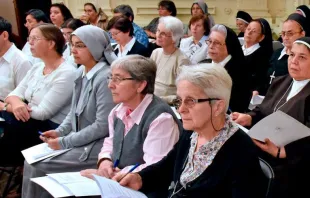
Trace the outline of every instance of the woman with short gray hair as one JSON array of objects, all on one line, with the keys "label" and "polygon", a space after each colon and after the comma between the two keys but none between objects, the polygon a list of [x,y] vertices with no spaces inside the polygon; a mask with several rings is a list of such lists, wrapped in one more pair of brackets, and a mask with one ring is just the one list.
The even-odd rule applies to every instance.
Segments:
[{"label": "woman with short gray hair", "polygon": [[190,65],[189,59],[180,51],[178,47],[180,40],[183,35],[183,25],[181,21],[175,17],[169,16],[160,18],[156,34],[156,44],[163,48],[158,48],[154,50],[150,58],[155,61],[157,65],[157,74],[155,84],[155,94],[164,100],[168,103],[171,103],[175,97],[176,91],[175,79],[180,71],[181,67],[185,65]]},{"label": "woman with short gray hair", "polygon": [[[177,99],[175,103],[182,118],[184,129],[190,131],[183,131],[180,141],[175,145],[174,149],[169,152],[167,156],[157,163],[152,165],[137,173],[133,174],[129,174],[120,181],[120,184],[143,192],[149,197],[167,197],[193,197],[197,198],[210,197],[228,197],[249,198],[247,197],[259,198],[263,197],[266,183],[260,166],[257,151],[254,144],[249,136],[241,130],[237,126],[226,113],[232,85],[232,80],[224,68],[206,64],[195,66],[187,67],[182,70],[176,81],[177,87]],[[121,174],[112,179],[119,181]]]},{"label": "woman with short gray hair", "polygon": [[90,169],[82,171],[81,174],[88,177],[92,177],[92,174],[97,174],[109,178],[111,178],[118,174],[118,168],[123,170],[119,174],[126,172],[135,164],[140,164],[134,172],[139,171],[148,166],[162,159],[173,147],[179,138],[179,133],[182,129],[181,124],[169,106],[157,96],[153,95],[156,73],[156,66],[155,62],[148,58],[138,55],[128,55],[117,60],[111,65],[112,75],[108,77],[109,87],[112,93],[113,100],[117,105],[111,112],[109,116],[109,137],[105,138],[98,160],[98,170]]}]

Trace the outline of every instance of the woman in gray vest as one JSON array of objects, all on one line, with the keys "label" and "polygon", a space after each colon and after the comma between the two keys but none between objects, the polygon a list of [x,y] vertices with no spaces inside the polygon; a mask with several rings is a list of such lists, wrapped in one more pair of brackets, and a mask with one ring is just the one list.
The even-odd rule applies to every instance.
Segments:
[{"label": "woman in gray vest", "polygon": [[175,103],[182,118],[184,129],[194,131],[192,132],[186,131],[182,133],[180,139],[173,149],[169,152],[167,156],[157,163],[147,167],[138,173],[133,173],[129,174],[122,179],[120,174],[113,178],[121,184],[143,192],[149,197],[171,197],[175,198],[184,197],[193,198],[218,197],[259,198],[263,197],[263,191],[268,182],[263,183],[264,176],[260,167],[257,151],[253,142],[249,136],[241,130],[238,127],[226,113],[227,112],[231,91],[232,81],[229,75],[223,67],[202,64],[197,66],[188,67],[184,67],[176,80],[177,88],[177,99]]},{"label": "woman in gray vest", "polygon": [[154,61],[139,55],[129,55],[116,61],[112,65],[112,75],[108,78],[109,86],[112,92],[113,100],[115,103],[119,103],[111,112],[109,116],[109,137],[105,138],[103,146],[99,155],[98,170],[88,170],[82,171],[82,175],[89,176],[93,173],[110,178],[117,174],[120,169],[122,169],[121,173],[126,172],[135,164],[139,164],[139,167],[134,171],[138,171],[162,159],[173,147],[179,138],[179,133],[182,129],[179,121],[168,104],[153,94],[156,75],[156,65]]},{"label": "woman in gray vest", "polygon": [[95,168],[98,154],[103,143],[104,138],[108,136],[108,116],[111,110],[114,106],[111,93],[106,82],[106,78],[110,75],[110,65],[116,57],[110,44],[108,34],[98,27],[89,25],[78,28],[73,32],[71,38],[72,48],[72,52],[76,63],[82,65],[77,71],[76,79],[74,83],[72,102],[71,109],[66,118],[57,129],[44,132],[40,138],[49,145],[49,147],[55,150],[72,148],[73,149],[59,156],[41,161],[35,164],[29,165],[25,160],[24,169],[22,193],[22,197],[49,197],[48,193],[35,183],[30,181],[30,178],[43,176],[49,173],[79,171],[86,168]]}]

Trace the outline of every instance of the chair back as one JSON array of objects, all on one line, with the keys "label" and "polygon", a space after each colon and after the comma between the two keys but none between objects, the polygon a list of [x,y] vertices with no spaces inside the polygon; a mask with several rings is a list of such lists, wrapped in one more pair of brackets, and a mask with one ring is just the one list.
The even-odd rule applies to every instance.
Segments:
[{"label": "chair back", "polygon": [[284,47],[282,43],[278,41],[273,41],[273,51],[274,51],[280,48]]},{"label": "chair back", "polygon": [[273,170],[271,166],[264,160],[260,158],[259,159],[260,165],[262,170],[264,174],[268,180],[268,183],[266,191],[266,195],[265,197],[267,198],[269,196],[269,192],[271,191],[272,184],[275,177],[274,171]]}]

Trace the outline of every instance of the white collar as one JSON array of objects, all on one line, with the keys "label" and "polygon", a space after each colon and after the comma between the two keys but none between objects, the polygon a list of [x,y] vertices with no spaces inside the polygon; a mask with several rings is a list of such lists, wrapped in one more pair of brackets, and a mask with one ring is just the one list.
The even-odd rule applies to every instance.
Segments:
[{"label": "white collar", "polygon": [[123,51],[124,52],[121,52],[120,47],[120,45],[118,44],[115,49],[118,49],[118,57],[122,57],[126,55],[127,55],[127,54],[132,48],[136,41],[136,38],[134,37],[124,46]]},{"label": "white collar", "polygon": [[283,50],[282,50],[280,55],[278,59],[279,61],[284,55],[288,54],[286,53],[287,49],[288,48],[284,47]]},{"label": "white collar", "polygon": [[288,96],[287,95],[287,100],[291,99],[293,97],[299,93],[308,83],[310,80],[310,79],[302,80],[303,81],[298,81],[294,79],[293,78],[293,82],[292,87]]},{"label": "white collar", "polygon": [[11,62],[13,58],[15,53],[14,53],[17,49],[15,45],[13,43],[11,46],[2,57],[3,57],[3,59],[9,63],[11,63]]},{"label": "white collar", "polygon": [[260,48],[260,47],[259,43],[257,43],[252,46],[248,48],[245,47],[245,43],[242,47],[242,51],[243,49],[244,56],[247,56],[253,53],[258,49]]},{"label": "white collar", "polygon": [[104,62],[98,62],[91,70],[86,73],[85,70],[86,69],[84,65],[83,75],[82,73],[82,79],[85,75],[88,81],[89,80],[90,80],[98,70],[99,70],[104,66]]},{"label": "white collar", "polygon": [[232,57],[231,55],[228,55],[224,60],[218,63],[214,63],[216,62],[212,61],[213,66],[214,65],[219,65],[223,67],[225,67],[225,65],[229,62]]}]

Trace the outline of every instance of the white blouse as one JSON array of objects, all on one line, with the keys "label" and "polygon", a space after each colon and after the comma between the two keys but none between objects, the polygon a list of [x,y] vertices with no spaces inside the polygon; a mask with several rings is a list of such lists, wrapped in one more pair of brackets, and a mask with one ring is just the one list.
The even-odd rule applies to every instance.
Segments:
[{"label": "white blouse", "polygon": [[192,64],[196,64],[201,61],[207,58],[207,54],[208,46],[206,43],[206,41],[208,38],[208,36],[203,36],[197,44],[195,44],[193,40],[193,36],[190,37],[186,38],[185,38],[181,40],[180,46],[180,50],[188,57]]},{"label": "white blouse", "polygon": [[60,124],[64,119],[69,112],[73,90],[74,81],[76,76],[75,72],[76,70],[73,66],[65,62],[61,64],[58,68],[51,73],[43,76],[43,71],[45,66],[43,62],[34,65],[28,72],[25,77],[15,90],[10,93],[9,96],[17,96],[28,101],[28,105],[32,110],[30,114],[32,119],[41,120],[50,120],[56,123]]},{"label": "white blouse", "polygon": [[39,58],[37,58],[33,56],[30,49],[30,45],[28,41],[24,46],[22,50],[22,52],[26,55],[28,59],[33,65],[40,62],[44,62]]}]

